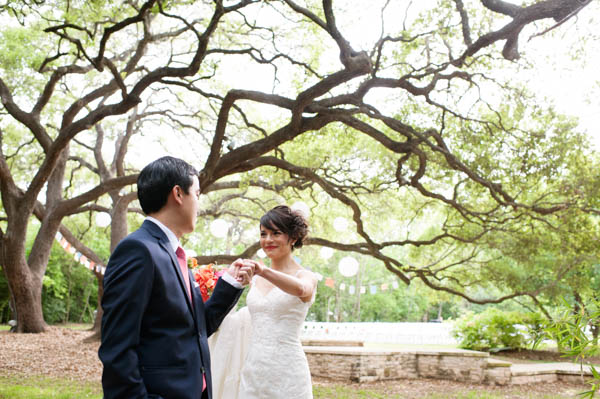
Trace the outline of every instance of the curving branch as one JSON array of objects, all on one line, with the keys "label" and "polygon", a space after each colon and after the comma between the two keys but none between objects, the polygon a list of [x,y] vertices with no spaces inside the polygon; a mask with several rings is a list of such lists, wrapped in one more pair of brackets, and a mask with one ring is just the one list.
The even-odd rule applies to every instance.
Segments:
[{"label": "curving branch", "polygon": [[559,21],[568,16],[576,14],[580,10],[591,2],[589,1],[575,0],[548,0],[537,2],[529,6],[524,7],[520,7],[502,0],[482,0],[482,4],[487,8],[492,11],[513,17],[513,20],[500,29],[483,35],[467,48],[460,57],[451,62],[456,66],[462,66],[468,57],[475,55],[478,51],[491,45],[491,44],[501,40],[506,40],[502,53],[503,57],[509,60],[515,60],[519,58],[518,45],[518,39],[521,32],[524,27],[532,22],[544,19],[552,19]]}]

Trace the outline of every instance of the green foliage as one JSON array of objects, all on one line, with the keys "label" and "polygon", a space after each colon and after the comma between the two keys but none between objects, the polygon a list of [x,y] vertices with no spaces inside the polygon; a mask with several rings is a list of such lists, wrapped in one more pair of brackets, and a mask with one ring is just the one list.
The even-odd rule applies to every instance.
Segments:
[{"label": "green foliage", "polygon": [[87,269],[77,262],[56,243],[53,247],[51,255],[43,282],[42,303],[45,321],[49,323],[84,322],[93,322],[93,313],[97,305],[97,281],[94,275]]},{"label": "green foliage", "polygon": [[544,318],[540,314],[534,313],[525,313],[517,311],[502,311],[495,308],[488,308],[484,312],[477,314],[470,312],[456,321],[453,334],[459,341],[459,347],[466,349],[479,350],[485,350],[497,348],[524,348],[530,346],[542,335],[545,324]]},{"label": "green foliage", "polygon": [[[594,299],[589,306],[579,306],[578,312],[573,312],[573,305],[568,302],[565,298],[561,298],[562,305],[560,314],[545,330],[547,337],[556,340],[560,351],[566,356],[575,357],[582,365],[586,358],[597,355],[600,351],[598,345],[597,338],[591,337],[587,330],[588,326],[597,325],[600,321],[600,300]],[[598,371],[594,366],[590,366],[593,377],[588,383],[590,386],[590,390],[579,394],[585,398],[593,398],[600,387],[600,375]],[[535,342],[538,344],[542,341],[542,337]]]},{"label": "green foliage", "polygon": [[3,61],[0,67],[6,72],[22,70],[23,68],[38,69],[45,57],[45,51],[39,51],[39,46],[43,33],[38,29],[29,29],[18,26],[19,27],[5,29],[0,32],[0,52],[3,56]]}]

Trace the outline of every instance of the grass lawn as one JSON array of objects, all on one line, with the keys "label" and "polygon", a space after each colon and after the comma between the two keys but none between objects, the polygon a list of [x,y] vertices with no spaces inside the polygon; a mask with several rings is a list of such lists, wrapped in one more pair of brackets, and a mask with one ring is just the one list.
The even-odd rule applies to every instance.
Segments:
[{"label": "grass lawn", "polygon": [[[64,379],[49,378],[37,376],[0,376],[0,399],[102,399],[102,391],[100,383],[86,383]],[[343,399],[402,399],[401,394],[391,395],[369,390],[358,389],[341,384],[332,386],[314,386],[314,399],[328,399],[332,398]],[[469,391],[462,392],[425,394],[421,399],[501,399],[518,397],[522,399],[566,399],[566,396],[544,395],[526,395],[518,394],[514,396],[508,392],[504,394],[500,393]]]},{"label": "grass lawn", "polygon": [[66,323],[68,324],[56,325],[59,326],[63,326],[70,329],[75,330],[88,330],[92,328],[93,324],[89,323]]},{"label": "grass lawn", "polygon": [[[59,326],[75,330],[87,330],[91,329],[92,325],[93,324],[85,323],[69,323],[65,324],[58,324],[55,326]],[[0,324],[0,331],[8,331],[11,327],[7,324]]]},{"label": "grass lawn", "polygon": [[0,399],[83,399],[87,398],[94,399],[102,399],[102,392],[100,384],[86,383],[75,381],[56,379],[51,379],[44,377],[3,376],[2,376],[0,378]]}]

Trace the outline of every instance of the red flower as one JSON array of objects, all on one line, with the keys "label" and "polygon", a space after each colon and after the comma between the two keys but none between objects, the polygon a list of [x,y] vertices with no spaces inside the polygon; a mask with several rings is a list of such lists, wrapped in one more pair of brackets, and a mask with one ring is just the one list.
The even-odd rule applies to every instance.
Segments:
[{"label": "red flower", "polygon": [[196,281],[199,285],[200,292],[204,301],[208,300],[213,291],[218,279],[221,277],[225,270],[219,270],[213,269],[214,264],[209,264],[207,265],[202,265],[198,267],[193,269],[193,275]]}]

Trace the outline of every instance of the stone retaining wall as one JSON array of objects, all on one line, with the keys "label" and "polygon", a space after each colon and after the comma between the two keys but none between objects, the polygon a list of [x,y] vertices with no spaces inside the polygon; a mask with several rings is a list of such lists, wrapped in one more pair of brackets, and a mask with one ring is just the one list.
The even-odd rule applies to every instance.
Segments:
[{"label": "stone retaining wall", "polygon": [[379,380],[397,379],[434,378],[479,383],[483,383],[486,376],[485,371],[488,354],[483,352],[452,350],[444,351],[382,350],[359,347],[352,348],[346,347],[328,347],[314,346],[304,348],[309,364],[312,375],[322,377],[359,382]]},{"label": "stone retaining wall", "polygon": [[495,385],[520,384],[566,381],[580,383],[589,378],[591,372],[585,367],[583,379],[577,365],[563,363],[526,365],[522,364],[513,365],[509,362],[491,359],[488,353],[456,349],[436,351],[420,350],[389,350],[360,347],[338,346],[304,346],[312,376],[359,382],[382,380],[430,378]]}]

